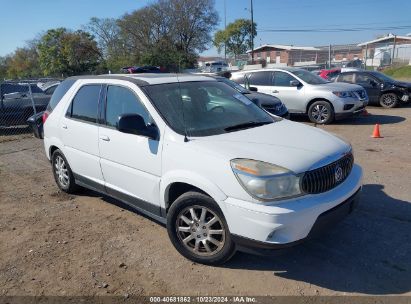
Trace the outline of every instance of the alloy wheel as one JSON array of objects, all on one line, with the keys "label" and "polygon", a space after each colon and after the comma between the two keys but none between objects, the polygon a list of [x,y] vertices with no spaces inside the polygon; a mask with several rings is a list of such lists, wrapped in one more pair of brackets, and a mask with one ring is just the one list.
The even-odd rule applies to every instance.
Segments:
[{"label": "alloy wheel", "polygon": [[321,123],[323,123],[328,120],[330,114],[328,109],[324,105],[318,104],[312,109],[312,116],[316,122]]},{"label": "alloy wheel", "polygon": [[177,217],[176,222],[176,231],[179,239],[186,249],[197,255],[204,256],[211,256],[221,251],[225,243],[226,237],[226,232],[224,228],[222,220],[211,210],[203,206],[190,206],[181,211]]},{"label": "alloy wheel", "polygon": [[392,95],[391,94],[387,94],[382,97],[382,102],[386,107],[390,107],[396,102],[396,98]]},{"label": "alloy wheel", "polygon": [[60,185],[64,188],[68,188],[69,186],[70,180],[69,178],[67,166],[63,158],[59,155],[57,155],[55,159],[55,165],[54,163],[56,176]]}]

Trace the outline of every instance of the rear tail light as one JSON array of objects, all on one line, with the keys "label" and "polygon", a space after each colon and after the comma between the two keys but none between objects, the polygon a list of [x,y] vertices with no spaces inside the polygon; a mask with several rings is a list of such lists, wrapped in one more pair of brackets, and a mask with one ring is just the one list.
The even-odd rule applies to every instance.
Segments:
[{"label": "rear tail light", "polygon": [[43,125],[45,123],[50,113],[47,111],[45,111],[42,116]]}]

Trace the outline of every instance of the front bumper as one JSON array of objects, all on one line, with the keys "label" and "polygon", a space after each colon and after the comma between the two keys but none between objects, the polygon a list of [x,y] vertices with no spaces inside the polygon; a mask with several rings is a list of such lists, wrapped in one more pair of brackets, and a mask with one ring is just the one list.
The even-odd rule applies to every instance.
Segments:
[{"label": "front bumper", "polygon": [[230,232],[238,242],[238,246],[242,249],[242,238],[265,244],[269,247],[286,247],[294,245],[296,241],[306,239],[311,232],[320,215],[349,200],[361,189],[362,170],[358,165],[354,165],[350,174],[344,182],[331,190],[320,194],[313,194],[287,200],[280,203],[253,203],[229,197],[223,203],[223,210]]},{"label": "front bumper", "polygon": [[356,193],[342,203],[319,215],[307,236],[304,238],[293,242],[282,244],[270,243],[257,241],[236,235],[232,235],[233,240],[236,244],[237,250],[254,254],[267,255],[277,254],[279,252],[302,243],[319,235],[327,231],[334,226],[334,225],[342,220],[354,210],[358,204],[361,191],[361,187]]}]

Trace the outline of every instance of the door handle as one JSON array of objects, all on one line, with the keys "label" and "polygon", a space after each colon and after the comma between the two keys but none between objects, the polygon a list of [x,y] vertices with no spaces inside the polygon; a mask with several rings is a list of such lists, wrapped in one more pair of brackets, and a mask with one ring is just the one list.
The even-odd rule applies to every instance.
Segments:
[{"label": "door handle", "polygon": [[110,138],[109,137],[105,135],[101,135],[100,138],[101,140],[109,142],[107,141],[110,141]]},{"label": "door handle", "polygon": [[68,129],[67,125],[63,124],[65,125],[62,125],[63,130],[64,129]]},{"label": "door handle", "polygon": [[271,92],[273,93],[279,93],[279,91],[278,90],[274,90],[274,91]]}]

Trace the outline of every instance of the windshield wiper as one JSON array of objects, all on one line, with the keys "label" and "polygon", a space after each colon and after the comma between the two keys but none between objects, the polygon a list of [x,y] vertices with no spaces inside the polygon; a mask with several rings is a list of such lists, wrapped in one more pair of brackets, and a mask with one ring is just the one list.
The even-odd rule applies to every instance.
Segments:
[{"label": "windshield wiper", "polygon": [[264,125],[273,123],[271,121],[261,122],[250,121],[248,122],[239,124],[227,127],[224,130],[228,132],[231,131],[239,130],[244,129],[261,126]]}]

